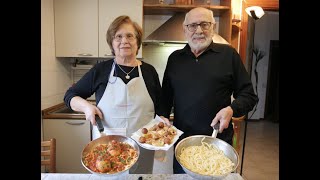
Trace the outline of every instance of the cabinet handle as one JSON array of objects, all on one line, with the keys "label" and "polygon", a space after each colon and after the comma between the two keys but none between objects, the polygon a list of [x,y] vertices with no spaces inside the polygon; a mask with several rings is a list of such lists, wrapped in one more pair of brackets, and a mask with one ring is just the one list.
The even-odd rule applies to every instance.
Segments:
[{"label": "cabinet handle", "polygon": [[67,124],[72,125],[82,125],[86,123],[84,122],[66,122]]},{"label": "cabinet handle", "polygon": [[114,56],[111,54],[106,54],[103,56]]},{"label": "cabinet handle", "polygon": [[82,53],[77,55],[81,56],[92,56],[92,54],[86,53]]}]

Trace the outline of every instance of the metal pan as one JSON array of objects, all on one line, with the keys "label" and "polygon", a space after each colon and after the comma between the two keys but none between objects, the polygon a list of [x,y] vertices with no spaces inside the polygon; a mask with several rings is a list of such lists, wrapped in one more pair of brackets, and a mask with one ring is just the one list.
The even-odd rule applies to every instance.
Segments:
[{"label": "metal pan", "polygon": [[140,153],[139,146],[134,140],[129,137],[118,135],[106,135],[104,132],[103,134],[104,128],[101,120],[98,115],[95,118],[97,123],[97,127],[100,133],[100,137],[90,142],[86,145],[82,151],[81,156],[81,162],[84,167],[90,172],[97,175],[109,177],[119,177],[123,175],[128,173],[129,169],[130,169],[135,165],[137,161],[133,163],[130,167],[127,168],[122,171],[115,173],[112,174],[108,173],[102,173],[93,171],[89,168],[86,166],[85,166],[83,157],[92,150],[92,149],[101,144],[107,144],[113,140],[120,142],[124,142],[130,145],[136,150],[138,155],[137,160],[139,157]]},{"label": "metal pan", "polygon": [[[196,135],[190,136],[181,140],[176,146],[175,149],[175,156],[178,162],[182,167],[185,172],[192,177],[196,179],[209,180],[219,180],[223,179],[229,174],[235,171],[239,164],[239,156],[236,150],[229,144],[222,140],[218,138],[216,138],[218,131],[219,127],[219,123],[217,123],[214,127],[213,133],[212,136],[200,135]],[[223,151],[224,153],[235,165],[231,171],[225,174],[220,176],[216,175],[215,176],[203,175],[192,171],[188,169],[182,165],[179,158],[177,157],[180,155],[181,151],[182,148],[190,146],[200,146],[202,140],[207,143],[209,144],[213,144]]]}]

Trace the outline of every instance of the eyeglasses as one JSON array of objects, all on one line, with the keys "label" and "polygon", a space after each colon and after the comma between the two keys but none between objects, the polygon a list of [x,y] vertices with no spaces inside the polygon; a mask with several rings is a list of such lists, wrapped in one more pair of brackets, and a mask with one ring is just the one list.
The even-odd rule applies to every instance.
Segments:
[{"label": "eyeglasses", "polygon": [[186,25],[184,25],[188,27],[186,28],[191,32],[195,32],[197,29],[199,25],[203,31],[206,30],[208,30],[210,28],[211,24],[214,24],[211,22],[202,22],[198,24],[196,23],[194,23]]},{"label": "eyeglasses", "polygon": [[129,33],[130,34],[124,34],[126,35],[119,34],[114,36],[114,40],[117,42],[121,42],[123,37],[124,37],[130,42],[134,41],[136,38],[134,35]]}]

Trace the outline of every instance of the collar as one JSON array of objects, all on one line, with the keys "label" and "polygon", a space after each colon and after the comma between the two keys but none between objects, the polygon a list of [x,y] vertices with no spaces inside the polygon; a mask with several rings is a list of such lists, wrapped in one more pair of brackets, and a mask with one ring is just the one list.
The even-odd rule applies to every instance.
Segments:
[{"label": "collar", "polygon": [[[222,47],[221,44],[214,43],[213,40],[210,44],[203,53],[204,53],[210,50],[214,52],[217,52],[218,53],[222,51]],[[191,49],[189,45],[190,44],[186,44],[186,45],[182,50],[180,53],[194,54],[191,51]]]}]

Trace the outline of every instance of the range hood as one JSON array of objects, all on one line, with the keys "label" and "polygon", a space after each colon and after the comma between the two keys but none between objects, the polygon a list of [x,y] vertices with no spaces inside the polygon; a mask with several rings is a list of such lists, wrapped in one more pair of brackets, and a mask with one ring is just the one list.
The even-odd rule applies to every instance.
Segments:
[{"label": "range hood", "polygon": [[[184,20],[185,14],[186,13],[177,13],[174,15],[148,36],[144,41],[143,39],[143,43],[169,43],[186,44],[187,42],[186,38],[185,38],[182,26]],[[229,44],[226,40],[216,33],[215,33],[213,37],[213,41],[216,43]]]}]

